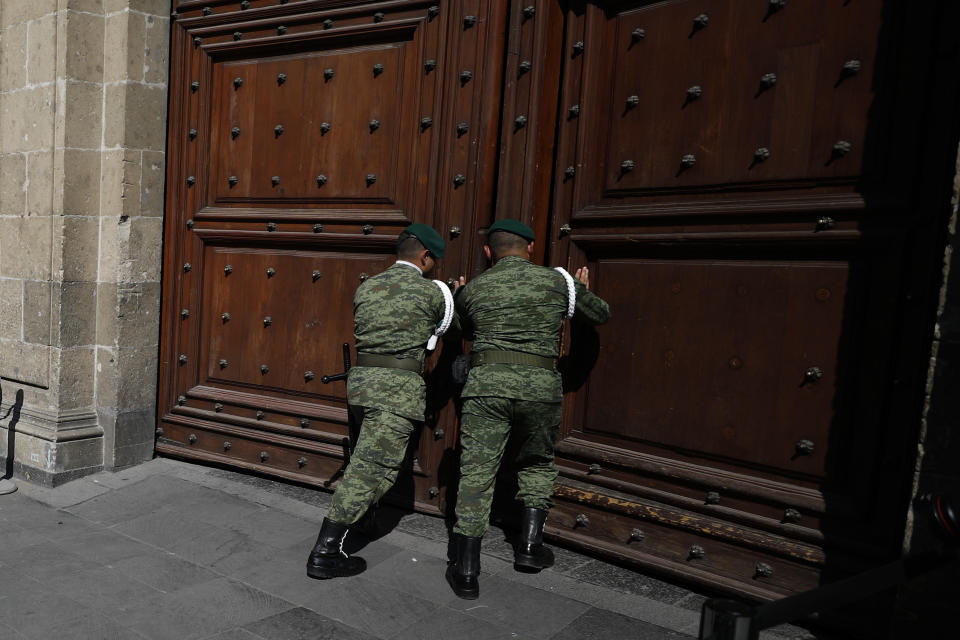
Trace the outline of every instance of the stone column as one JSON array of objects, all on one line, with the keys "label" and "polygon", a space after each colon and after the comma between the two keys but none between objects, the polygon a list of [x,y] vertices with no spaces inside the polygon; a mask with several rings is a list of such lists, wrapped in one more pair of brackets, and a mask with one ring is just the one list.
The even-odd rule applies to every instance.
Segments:
[{"label": "stone column", "polygon": [[155,395],[169,19],[170,0],[3,0],[0,4],[0,393],[0,457],[12,449],[16,474],[38,483],[53,484],[100,469],[134,464],[152,457]]},{"label": "stone column", "polygon": [[97,409],[99,421],[105,432],[105,465],[111,467],[128,466],[153,457],[159,328],[161,247],[164,197],[165,157],[170,0],[105,0],[105,17],[104,118],[100,220],[100,248],[97,325]]}]

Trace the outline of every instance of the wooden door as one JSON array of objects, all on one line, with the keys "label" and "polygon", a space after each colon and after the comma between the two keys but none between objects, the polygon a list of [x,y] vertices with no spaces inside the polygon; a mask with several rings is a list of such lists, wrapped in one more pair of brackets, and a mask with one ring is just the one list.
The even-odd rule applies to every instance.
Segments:
[{"label": "wooden door", "polygon": [[[896,70],[919,22],[882,2],[694,0],[570,2],[565,17],[550,224],[553,263],[590,266],[597,289],[614,310],[611,322],[597,330],[574,326],[568,339],[571,391],[558,450],[560,506],[550,513],[549,532],[563,539],[679,577],[765,599],[807,589],[898,551],[909,480],[910,440],[918,415],[916,395],[901,385],[922,368],[921,336],[904,333],[904,318],[917,312],[903,306],[936,273],[917,232],[922,204],[906,205],[905,194],[916,192],[915,148],[907,135],[923,136],[916,115],[923,105],[900,94],[930,79],[906,79]],[[913,360],[901,358],[908,344],[917,349]]]},{"label": "wooden door", "polygon": [[[173,22],[162,353],[158,452],[250,469],[327,487],[336,481],[344,458],[348,424],[344,382],[322,383],[322,376],[343,371],[341,344],[353,342],[352,297],[360,281],[392,264],[395,236],[411,221],[426,222],[450,234],[446,262],[436,277],[449,278],[466,258],[477,253],[473,235],[460,233],[475,226],[476,211],[489,209],[498,89],[501,47],[488,45],[502,33],[500,4],[479,0],[440,6],[422,1],[379,3],[178,1]],[[443,401],[433,401],[431,418],[415,437],[405,498],[435,512],[443,498],[437,470],[456,436],[452,413]]]},{"label": "wooden door", "polygon": [[[481,0],[361,2],[350,0],[179,0],[173,25],[158,452],[238,467],[331,488],[343,463],[347,418],[343,382],[323,385],[321,375],[342,371],[341,343],[352,342],[352,296],[361,279],[391,264],[394,237],[409,221],[427,222],[450,236],[438,278],[480,273],[483,231],[496,217],[520,217],[538,232],[538,262],[591,267],[595,289],[612,304],[613,320],[597,330],[575,325],[564,335],[566,402],[558,459],[557,504],[547,524],[548,535],[657,572],[762,599],[803,590],[899,552],[920,412],[922,379],[957,138],[955,51],[952,34],[932,26],[953,24],[951,3],[765,0]],[[456,486],[456,419],[446,365],[459,345],[446,343],[430,380],[429,418],[412,445],[409,472],[394,495],[426,512],[445,512],[447,487]]]}]

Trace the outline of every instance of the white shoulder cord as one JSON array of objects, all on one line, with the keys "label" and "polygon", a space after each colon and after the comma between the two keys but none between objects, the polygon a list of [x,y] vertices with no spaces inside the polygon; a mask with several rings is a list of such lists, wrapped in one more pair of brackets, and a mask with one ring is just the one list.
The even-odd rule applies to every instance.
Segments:
[{"label": "white shoulder cord", "polygon": [[441,291],[443,295],[445,306],[444,315],[442,320],[438,326],[434,329],[434,333],[428,340],[426,348],[431,351],[436,348],[438,337],[444,335],[449,328],[452,322],[454,311],[454,302],[452,294],[447,284],[439,280],[431,280]]},{"label": "white shoulder cord", "polygon": [[576,291],[573,277],[566,270],[561,267],[555,267],[554,270],[560,273],[566,281],[568,292],[568,303],[566,317],[570,318],[574,317],[576,300]]}]

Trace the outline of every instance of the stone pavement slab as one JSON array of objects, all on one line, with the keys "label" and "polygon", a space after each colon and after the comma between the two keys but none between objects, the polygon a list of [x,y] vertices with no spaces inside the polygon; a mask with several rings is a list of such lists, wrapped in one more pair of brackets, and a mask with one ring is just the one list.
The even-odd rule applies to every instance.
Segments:
[{"label": "stone pavement slab", "polygon": [[317,614],[307,609],[298,607],[252,623],[243,628],[244,632],[249,633],[253,637],[268,640],[375,640],[376,636],[372,636]]},{"label": "stone pavement slab", "polygon": [[138,580],[162,593],[168,593],[197,584],[215,579],[219,575],[210,569],[183,559],[170,552],[141,545],[139,554],[114,561],[110,566],[119,573]]},{"label": "stone pavement slab", "polygon": [[235,628],[219,633],[214,636],[209,636],[207,640],[266,640],[263,636],[257,635],[249,631],[242,628]]},{"label": "stone pavement slab", "polygon": [[337,584],[335,580],[319,581],[320,587],[311,590],[305,606],[322,615],[379,638],[390,638],[400,629],[404,629],[422,620],[427,619],[439,608],[438,604],[412,595],[406,591],[388,587],[365,578],[361,575]]},{"label": "stone pavement slab", "polygon": [[456,599],[449,604],[449,608],[493,623],[532,638],[550,638],[591,607],[587,604],[559,595],[510,581],[500,576],[485,576],[481,575],[481,596],[474,601]]},{"label": "stone pavement slab", "polygon": [[5,573],[5,580],[12,580],[16,589],[10,591],[0,603],[0,609],[4,623],[28,638],[52,638],[54,631],[83,616],[87,609],[74,600],[51,592],[43,585],[35,581],[21,579],[14,573]]},{"label": "stone pavement slab", "polygon": [[[536,575],[514,572],[509,537],[494,526],[484,541],[480,599],[471,602],[455,598],[445,581],[448,535],[444,520],[391,507],[380,510],[378,538],[349,537],[348,541],[368,563],[367,572],[354,578],[319,581],[306,577],[304,564],[329,503],[330,493],[274,480],[164,458],[115,473],[99,473],[50,490],[20,482],[20,492],[0,497],[0,629],[1,639],[40,638],[198,640],[282,640],[313,639],[374,640],[599,639],[670,640],[695,637],[704,595],[562,547],[555,547],[557,565]],[[814,638],[804,629],[787,626],[762,634],[764,640]]]},{"label": "stone pavement slab", "polygon": [[120,561],[143,554],[145,550],[143,543],[109,529],[101,528],[85,534],[59,538],[54,543],[57,548],[75,555],[81,555],[87,559],[102,564],[115,564]]},{"label": "stone pavement slab", "polygon": [[172,506],[168,506],[157,511],[114,526],[113,530],[161,549],[164,549],[185,560],[203,566],[211,566],[230,557],[234,554],[257,550],[260,546],[246,535],[212,524],[198,520]]},{"label": "stone pavement slab", "polygon": [[430,602],[442,605],[457,599],[445,580],[441,581],[435,577],[445,575],[446,561],[441,559],[409,551],[404,549],[368,569],[363,574],[366,579],[396,590]]},{"label": "stone pavement slab", "polygon": [[634,618],[599,609],[594,607],[585,612],[555,635],[551,640],[607,640],[611,638],[631,638],[635,640],[649,640],[682,639],[690,637],[684,634],[668,631],[661,627],[648,624],[638,624]]},{"label": "stone pavement slab", "polygon": [[524,640],[526,636],[494,623],[468,614],[443,607],[428,619],[405,629],[397,636],[395,640],[461,640],[467,638],[474,640],[501,640],[505,638],[515,638],[519,640]]},{"label": "stone pavement slab", "polygon": [[[7,638],[11,640],[26,640],[26,636],[23,635],[11,627],[8,626],[1,622],[0,623],[0,637]],[[2,598],[0,598],[0,607],[2,607]]]},{"label": "stone pavement slab", "polygon": [[30,635],[24,637],[33,638],[51,638],[64,639],[69,638],[107,640],[146,640],[144,636],[129,628],[122,625],[116,620],[104,614],[93,612],[87,612],[78,617],[57,624],[50,628],[45,635]]},{"label": "stone pavement slab", "polygon": [[[190,482],[169,476],[155,476],[146,481],[137,482],[78,503],[69,506],[64,510],[88,521],[107,526],[129,521],[138,517],[151,514],[170,503],[185,504],[189,497],[204,489]],[[68,487],[72,482],[63,486]]]},{"label": "stone pavement slab", "polygon": [[99,565],[92,569],[79,570],[66,572],[58,576],[49,583],[53,591],[71,599],[84,606],[92,613],[98,612],[117,619],[133,612],[142,601],[159,597],[163,592],[108,566]]},{"label": "stone pavement slab", "polygon": [[98,567],[98,563],[83,556],[60,550],[53,541],[42,540],[37,544],[21,549],[18,554],[18,559],[7,561],[7,568],[28,577],[41,584],[49,583],[65,573],[94,569]]},{"label": "stone pavement slab", "polygon": [[664,603],[673,604],[686,597],[690,593],[687,589],[652,578],[635,571],[598,560],[593,560],[569,570],[566,574],[575,579],[593,584],[602,585],[616,591],[641,595]]}]

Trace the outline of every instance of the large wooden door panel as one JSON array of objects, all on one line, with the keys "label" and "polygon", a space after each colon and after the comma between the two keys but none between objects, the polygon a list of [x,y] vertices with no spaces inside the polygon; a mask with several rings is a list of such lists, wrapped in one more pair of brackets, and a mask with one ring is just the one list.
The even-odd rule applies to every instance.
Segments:
[{"label": "large wooden door panel", "polygon": [[[598,331],[603,348],[602,363],[588,381],[583,396],[592,409],[584,414],[581,436],[615,437],[663,448],[748,462],[792,473],[823,477],[823,450],[797,457],[795,443],[804,439],[825,443],[835,406],[834,374],[843,316],[847,270],[844,263],[821,263],[715,260],[646,260],[598,259],[595,276],[617,314]],[[702,431],[687,428],[691,424],[703,425]]]},{"label": "large wooden door panel", "polygon": [[[588,74],[599,96],[609,90],[606,192],[653,189],[673,184],[680,186],[822,179],[850,174],[853,167],[859,167],[863,151],[863,132],[858,123],[871,104],[870,81],[858,71],[874,58],[879,12],[867,2],[844,8],[841,3],[808,3],[790,8],[789,17],[766,13],[770,5],[724,0],[707,1],[687,0],[610,11],[609,22],[593,28],[610,50],[586,54],[585,65],[597,64],[596,74]],[[831,162],[834,144],[843,138],[852,145],[845,162]],[[636,169],[623,174],[619,166],[624,159],[633,159]],[[692,153],[697,164],[685,169],[680,158]],[[768,156],[756,155],[759,148],[778,150]]]},{"label": "large wooden door panel", "polygon": [[862,166],[866,118],[875,94],[868,71],[876,55],[876,32],[881,14],[879,3],[806,3],[768,14],[769,3],[744,3],[733,0],[680,0],[655,3],[621,2],[587,5],[581,39],[592,43],[568,71],[567,82],[573,92],[564,102],[579,109],[560,130],[577,126],[576,153],[582,164],[577,173],[574,218],[609,215],[619,206],[632,202],[635,216],[661,202],[680,207],[677,195],[733,194],[738,199],[768,199],[773,188],[782,202],[785,190],[840,184],[829,191],[848,191]]},{"label": "large wooden door panel", "polygon": [[[225,62],[214,66],[213,80],[216,91],[211,146],[216,152],[212,158],[211,185],[214,204],[275,199],[300,203],[392,203],[401,210],[410,208],[414,174],[420,166],[408,159],[418,157],[417,115],[421,110],[421,30],[412,25],[393,29],[379,36],[411,39],[400,41],[238,62]],[[327,45],[322,38],[317,45],[343,47],[342,34]],[[290,153],[292,139],[298,152]],[[241,98],[244,93],[254,94],[252,98]]]},{"label": "large wooden door panel", "polygon": [[[786,259],[773,260],[763,242],[748,249],[724,247],[705,232],[698,249],[663,241],[665,234],[656,233],[648,245],[608,244],[605,235],[574,234],[573,240],[587,251],[598,291],[619,313],[597,331],[601,350],[595,366],[579,391],[558,449],[565,475],[708,513],[718,504],[729,518],[774,532],[786,523],[809,530],[799,536],[821,540],[825,513],[849,530],[841,536],[833,526],[832,543],[864,549],[886,535],[879,530],[853,532],[880,517],[873,507],[875,484],[882,467],[861,459],[854,471],[849,456],[879,451],[875,423],[881,417],[865,390],[889,373],[883,360],[871,358],[872,344],[890,340],[889,326],[875,318],[893,301],[883,290],[896,270],[893,252],[878,251],[870,258],[857,254],[846,240],[830,250],[795,237],[777,251]],[[690,239],[690,232],[674,237]]]},{"label": "large wooden door panel", "polygon": [[573,361],[591,366],[595,359],[574,357],[585,346],[600,345],[589,377],[578,371],[558,446],[558,510],[551,533],[676,575],[711,571],[714,585],[760,596],[804,589],[895,548],[893,485],[881,460],[890,460],[898,437],[879,399],[890,389],[894,362],[875,347],[898,341],[895,317],[904,266],[902,218],[891,215],[899,199],[890,176],[901,163],[883,126],[891,112],[891,75],[878,67],[892,64],[894,50],[878,48],[895,23],[884,3],[848,2],[769,3],[732,0],[619,1],[567,3],[551,220],[551,261],[574,268],[588,263],[597,292],[610,302],[614,317],[594,335],[574,327],[566,341]]},{"label": "large wooden door panel", "polygon": [[218,384],[228,388],[253,388],[307,396],[326,402],[341,400],[331,394],[338,386],[321,385],[319,372],[336,370],[342,356],[340,346],[327,340],[326,336],[349,336],[352,332],[352,314],[342,312],[352,308],[352,300],[348,292],[367,272],[380,272],[390,264],[389,257],[337,252],[267,249],[208,245],[205,249],[201,339],[200,384]]},{"label": "large wooden door panel", "polygon": [[[353,343],[352,295],[363,280],[392,264],[394,238],[409,223],[418,220],[449,231],[448,272],[440,270],[436,277],[450,278],[476,250],[470,228],[492,189],[493,174],[477,168],[493,150],[499,77],[485,70],[499,68],[503,53],[485,46],[503,11],[497,3],[480,1],[436,5],[422,1],[376,3],[307,1],[242,3],[177,1],[172,43],[171,102],[160,406],[159,452],[230,464],[325,486],[335,483],[346,455],[347,417],[344,381],[323,384],[322,376],[343,370],[342,343]],[[447,481],[436,472],[457,435],[452,408],[433,408],[423,436],[414,434],[405,499],[433,512],[442,509]]]},{"label": "large wooden door panel", "polygon": [[[320,376],[341,370],[341,344],[352,341],[351,301],[356,285],[390,263],[395,235],[412,220],[433,224],[449,241],[437,278],[481,273],[483,229],[495,218],[518,217],[538,231],[537,260],[569,267],[589,266],[596,291],[612,304],[612,321],[596,329],[573,324],[563,337],[568,391],[557,452],[558,480],[547,532],[574,544],[661,572],[763,599],[800,591],[898,552],[917,397],[922,305],[930,303],[935,208],[947,200],[929,168],[949,165],[956,142],[925,121],[929,112],[945,123],[954,86],[929,35],[946,3],[765,0],[399,0],[373,3],[356,0],[176,0],[173,26],[158,452],[242,467],[320,486],[334,487],[345,455],[347,420],[344,382],[323,385]],[[427,422],[413,437],[404,497],[426,512],[447,512],[446,491],[456,483],[456,394],[445,370],[456,344],[448,342],[427,365],[430,393]]]}]

